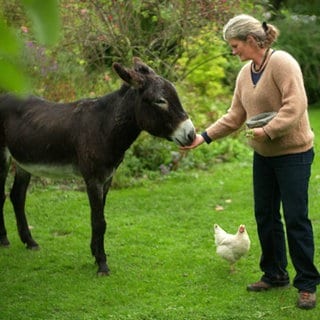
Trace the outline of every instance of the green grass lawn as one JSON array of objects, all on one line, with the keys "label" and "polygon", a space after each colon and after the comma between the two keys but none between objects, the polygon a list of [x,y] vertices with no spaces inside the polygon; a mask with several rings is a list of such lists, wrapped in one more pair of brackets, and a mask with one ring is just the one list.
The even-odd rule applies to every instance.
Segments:
[{"label": "green grass lawn", "polygon": [[[249,158],[235,163],[217,164],[208,171],[179,172],[170,174],[155,182],[149,182],[137,187],[110,191],[106,210],[108,229],[105,240],[111,272],[110,277],[97,277],[94,262],[89,250],[90,232],[89,207],[85,193],[71,190],[60,190],[53,186],[42,188],[34,186],[28,196],[27,205],[28,216],[33,235],[42,248],[38,251],[27,251],[18,238],[11,204],[7,201],[5,214],[11,247],[0,251],[0,319],[7,320],[99,319],[132,320],[183,320],[215,319],[219,320],[246,319],[320,319],[320,307],[309,311],[299,310],[295,305],[297,294],[296,289],[278,290],[261,293],[248,293],[245,288],[248,283],[258,280],[261,274],[258,265],[260,252],[252,209],[251,162]],[[252,242],[252,247],[247,257],[239,261],[236,274],[230,274],[228,264],[217,256],[215,252],[212,229],[214,223],[218,223],[229,232],[234,233],[240,223],[246,223]],[[320,159],[316,157],[310,188],[310,216],[314,224],[316,248],[315,262],[320,268]],[[313,109],[311,113],[312,124],[316,133],[320,131],[320,109]],[[320,152],[319,137],[316,141],[316,153]],[[289,268],[291,278],[295,275],[290,263]]]}]

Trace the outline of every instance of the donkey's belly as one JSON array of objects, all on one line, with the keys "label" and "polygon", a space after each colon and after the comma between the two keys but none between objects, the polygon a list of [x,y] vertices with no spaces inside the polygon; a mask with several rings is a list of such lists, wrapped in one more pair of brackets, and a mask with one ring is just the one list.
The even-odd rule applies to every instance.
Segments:
[{"label": "donkey's belly", "polygon": [[81,175],[77,167],[73,164],[69,162],[61,163],[52,162],[52,163],[29,162],[27,163],[20,159],[18,159],[14,156],[12,154],[8,149],[5,149],[5,156],[8,163],[12,159],[15,164],[16,164],[24,170],[35,176],[43,177],[56,178],[72,178],[77,177]]},{"label": "donkey's belly", "polygon": [[35,176],[43,177],[56,178],[72,178],[76,177],[80,175],[79,171],[72,165],[63,165],[53,164],[49,165],[45,164],[26,164],[20,163],[15,160],[15,161],[18,165],[20,167],[31,174]]}]

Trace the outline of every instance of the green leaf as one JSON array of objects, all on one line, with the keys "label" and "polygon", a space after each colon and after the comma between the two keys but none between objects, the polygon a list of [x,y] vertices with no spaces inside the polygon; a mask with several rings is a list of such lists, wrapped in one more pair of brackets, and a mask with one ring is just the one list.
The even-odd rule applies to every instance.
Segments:
[{"label": "green leaf", "polygon": [[21,0],[31,20],[32,20],[34,29],[39,41],[43,44],[49,45],[53,45],[58,41],[60,28],[60,23],[58,7],[58,0]]},{"label": "green leaf", "polygon": [[0,40],[1,38],[0,47],[0,55],[16,55],[20,52],[21,44],[21,43],[12,30],[6,26],[6,25],[0,17]]},{"label": "green leaf", "polygon": [[18,66],[6,60],[0,58],[0,87],[5,90],[15,92],[22,93],[27,92],[29,88],[29,84],[28,80],[23,73],[20,66]]}]

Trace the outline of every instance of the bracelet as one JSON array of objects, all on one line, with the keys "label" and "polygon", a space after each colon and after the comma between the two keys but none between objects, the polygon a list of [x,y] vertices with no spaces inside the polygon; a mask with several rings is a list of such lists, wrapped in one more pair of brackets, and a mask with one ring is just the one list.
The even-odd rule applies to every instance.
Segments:
[{"label": "bracelet", "polygon": [[209,144],[213,141],[212,140],[209,136],[206,131],[205,131],[201,133],[201,135],[204,139],[207,144]]}]

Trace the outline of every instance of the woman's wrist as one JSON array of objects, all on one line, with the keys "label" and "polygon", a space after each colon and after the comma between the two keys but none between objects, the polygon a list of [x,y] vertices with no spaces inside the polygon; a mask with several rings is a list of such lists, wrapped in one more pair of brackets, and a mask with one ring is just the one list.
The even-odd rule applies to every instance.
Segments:
[{"label": "woman's wrist", "polygon": [[206,143],[209,144],[212,142],[212,139],[211,139],[206,131],[205,131],[201,133],[201,135]]}]

